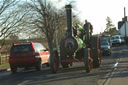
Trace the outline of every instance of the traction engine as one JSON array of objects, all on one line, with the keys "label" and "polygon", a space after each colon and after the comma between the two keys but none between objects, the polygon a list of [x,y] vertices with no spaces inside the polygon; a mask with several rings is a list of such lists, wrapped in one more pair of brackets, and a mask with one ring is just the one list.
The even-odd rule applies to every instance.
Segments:
[{"label": "traction engine", "polygon": [[91,68],[96,68],[100,66],[101,62],[101,53],[100,40],[99,36],[90,36],[89,38],[90,33],[88,32],[84,35],[85,39],[84,40],[78,37],[73,35],[72,18],[72,12],[71,8],[72,9],[71,5],[66,5],[66,9],[67,21],[67,28],[65,37],[61,39],[60,46],[60,47],[59,51],[55,50],[52,51],[50,55],[50,67],[52,72],[55,73],[59,70],[60,65],[61,63],[62,68],[68,68],[73,65],[73,62],[84,62],[84,67],[87,73],[88,73],[93,69]]}]

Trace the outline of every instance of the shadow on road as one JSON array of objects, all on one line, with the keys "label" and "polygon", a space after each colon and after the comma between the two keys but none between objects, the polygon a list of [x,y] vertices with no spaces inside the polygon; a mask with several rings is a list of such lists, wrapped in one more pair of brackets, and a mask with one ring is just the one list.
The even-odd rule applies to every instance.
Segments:
[{"label": "shadow on road", "polygon": [[[112,73],[114,69],[114,64],[116,63],[117,59],[119,59],[121,55],[122,57],[120,58],[127,58],[126,53],[127,55],[127,50],[125,50],[127,49],[123,50],[123,52],[118,52],[120,53],[116,52],[111,54],[113,55],[109,56],[103,56],[102,60],[102,64],[100,68],[93,69],[91,73],[86,73],[85,70],[84,65],[82,65],[66,69],[64,69],[60,68],[58,73],[56,74],[52,74],[50,70],[50,68],[46,67],[48,68],[43,68],[43,70],[41,71],[35,71],[34,69],[30,70],[26,70],[26,71],[19,72],[13,75],[12,74],[8,75],[7,76],[0,79],[0,80],[2,84],[3,85],[10,85],[11,82],[11,85],[61,85],[59,84],[63,85],[67,85],[66,82],[69,81],[74,82],[78,80],[80,81],[78,82],[86,81],[87,79],[91,79],[87,81],[91,82],[95,82],[94,78],[95,79],[99,80],[99,79],[103,80],[107,80],[110,76]],[[124,61],[120,61],[119,63],[124,65],[125,66],[120,66],[117,68],[121,70],[119,71],[122,72],[120,76],[119,74],[121,73],[116,72],[114,76],[111,77],[115,78],[122,77],[127,77],[127,71],[126,66],[128,61],[126,60]],[[120,51],[120,48],[116,49],[117,48],[113,48],[117,50],[115,51]],[[7,79],[8,81],[8,82],[6,81]]]},{"label": "shadow on road", "polygon": [[[44,70],[40,71],[30,70],[23,72],[19,72],[13,75],[13,74],[8,75],[7,77],[2,79],[4,84],[5,85],[9,85],[9,83],[10,81],[12,85],[19,85],[17,84],[24,85],[33,85],[42,84],[44,85],[44,83],[51,83],[56,81],[56,82],[75,79],[85,78],[85,79],[89,77],[92,78],[90,77],[95,77],[99,75],[99,73],[97,72],[93,72],[93,71],[90,73],[86,73],[84,67],[85,66],[80,66],[82,67],[76,67],[65,69],[60,68],[59,72],[56,74],[52,74],[49,68],[45,68]],[[7,80],[8,78],[8,82],[5,81],[5,79]],[[94,69],[94,71],[96,70],[98,69]]]},{"label": "shadow on road", "polygon": [[106,57],[103,57],[103,62],[105,63],[102,64],[102,68],[100,69],[101,73],[102,73],[104,74],[100,75],[100,80],[104,81],[103,84],[104,85],[105,85],[105,84],[109,78],[124,78],[128,77],[128,55],[127,57],[128,53],[128,47],[127,46],[123,46],[121,47],[114,47],[113,50],[112,55],[108,57],[104,56]]}]

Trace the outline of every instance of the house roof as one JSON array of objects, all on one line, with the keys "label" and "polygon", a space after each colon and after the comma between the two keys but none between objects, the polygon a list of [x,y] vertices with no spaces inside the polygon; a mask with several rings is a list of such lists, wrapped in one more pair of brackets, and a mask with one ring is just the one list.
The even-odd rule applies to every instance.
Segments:
[{"label": "house roof", "polygon": [[125,22],[123,21],[119,21],[118,24],[118,29],[120,29]]},{"label": "house roof", "polygon": [[122,18],[122,21],[119,21],[118,24],[118,29],[120,29],[125,22],[128,21],[128,16],[124,16],[126,17]]}]

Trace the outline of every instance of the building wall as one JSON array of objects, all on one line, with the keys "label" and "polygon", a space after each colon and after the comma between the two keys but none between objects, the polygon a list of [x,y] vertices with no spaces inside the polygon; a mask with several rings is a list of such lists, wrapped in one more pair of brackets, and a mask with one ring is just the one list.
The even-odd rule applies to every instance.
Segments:
[{"label": "building wall", "polygon": [[125,23],[126,25],[126,37],[128,37],[128,21],[126,21],[121,27],[119,30],[119,34],[123,35],[124,37],[125,35]]}]

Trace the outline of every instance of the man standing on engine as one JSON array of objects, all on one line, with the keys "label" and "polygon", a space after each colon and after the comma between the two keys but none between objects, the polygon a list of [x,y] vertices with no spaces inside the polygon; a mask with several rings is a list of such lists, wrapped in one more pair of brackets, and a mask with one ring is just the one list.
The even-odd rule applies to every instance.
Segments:
[{"label": "man standing on engine", "polygon": [[85,23],[83,27],[86,33],[90,32],[92,35],[93,29],[93,25],[92,27],[91,23],[86,20],[85,19]]},{"label": "man standing on engine", "polygon": [[83,27],[84,30],[86,35],[86,39],[89,41],[91,38],[93,30],[93,25],[92,27],[91,23],[86,20],[85,19],[85,23]]}]

